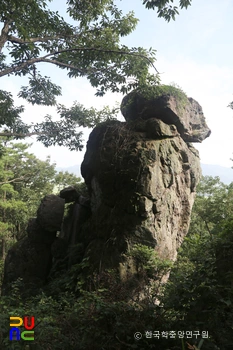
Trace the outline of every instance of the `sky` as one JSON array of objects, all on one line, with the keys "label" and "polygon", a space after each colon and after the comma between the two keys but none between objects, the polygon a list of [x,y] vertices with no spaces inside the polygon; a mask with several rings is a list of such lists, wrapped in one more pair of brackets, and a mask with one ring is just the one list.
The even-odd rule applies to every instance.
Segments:
[{"label": "sky", "polygon": [[[140,21],[135,31],[121,40],[123,44],[134,47],[154,48],[157,52],[156,68],[161,74],[161,83],[166,84],[175,83],[180,86],[185,93],[199,102],[202,107],[208,125],[212,131],[211,136],[199,144],[195,143],[194,146],[199,150],[201,162],[207,164],[214,164],[229,167],[233,166],[233,162],[229,159],[233,157],[233,110],[226,106],[233,100],[233,48],[231,44],[233,33],[232,15],[233,11],[233,0],[192,0],[192,5],[186,10],[181,10],[175,21],[167,22],[163,19],[157,17],[156,11],[146,9],[142,4],[142,0],[117,0],[116,2],[125,13],[133,10]],[[101,108],[105,105],[114,105],[121,102],[123,95],[108,93],[103,97],[94,97],[95,91],[85,78],[71,79],[66,76],[65,72],[58,68],[44,65],[43,69],[46,74],[51,76],[52,80],[62,87],[62,96],[57,100],[68,107],[72,105],[75,100],[87,107]],[[81,164],[85,151],[85,146],[83,152],[75,152],[59,146],[46,148],[31,137],[25,141],[33,144],[30,151],[44,161],[49,154],[52,162],[56,163],[58,167],[66,167]],[[1,77],[2,88],[12,93],[15,98],[15,105],[24,104],[26,108],[23,117],[24,121],[33,122],[43,121],[43,115],[50,114],[56,118],[56,110],[52,107],[31,106],[17,96],[20,86],[25,84],[20,77]],[[53,9],[65,14],[64,0],[54,0],[52,4]],[[86,144],[91,129],[84,129],[84,144]]]}]

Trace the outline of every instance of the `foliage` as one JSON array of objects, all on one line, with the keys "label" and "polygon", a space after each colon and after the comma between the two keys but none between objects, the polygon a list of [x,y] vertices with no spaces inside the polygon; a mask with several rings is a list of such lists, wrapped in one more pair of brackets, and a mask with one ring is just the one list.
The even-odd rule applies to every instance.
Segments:
[{"label": "foliage", "polygon": [[160,278],[168,273],[172,265],[171,261],[162,259],[160,258],[155,250],[145,245],[139,244],[135,244],[130,250],[128,254],[135,261],[136,265],[138,271],[142,270],[146,272],[148,276],[154,279],[160,279]]},{"label": "foliage", "polygon": [[[138,22],[132,11],[125,15],[118,8],[114,0],[93,0],[89,2],[66,0],[66,7],[68,18],[67,22],[58,11],[52,11],[49,6],[50,0],[42,0],[23,1],[12,0],[0,2],[0,19],[2,23],[2,28],[0,38],[0,77],[7,76],[18,76],[28,78],[28,84],[21,87],[18,96],[33,104],[52,106],[56,106],[57,112],[61,119],[55,122],[50,115],[46,115],[42,123],[25,124],[21,118],[24,106],[15,107],[11,92],[0,90],[0,122],[1,130],[0,135],[11,136],[17,139],[37,135],[37,140],[41,142],[47,147],[53,145],[63,145],[72,150],[82,150],[82,134],[77,128],[81,126],[92,127],[101,121],[107,120],[115,117],[119,108],[111,110],[106,107],[99,111],[93,108],[88,109],[76,102],[69,109],[57,103],[57,99],[62,93],[61,87],[51,81],[50,77],[42,74],[39,69],[39,63],[50,64],[67,71],[68,76],[72,78],[86,77],[92,86],[97,89],[96,96],[102,96],[108,91],[125,93],[138,86],[148,84],[148,77],[150,82],[158,82],[157,71],[154,65],[156,51],[151,48],[147,50],[141,47],[134,47],[130,48],[120,43],[121,37],[127,36],[135,29]],[[178,13],[178,6],[171,6],[172,0],[143,0],[143,4],[149,9],[157,8],[158,16],[164,18],[168,21]],[[179,5],[181,9],[191,5],[191,0],[180,0]],[[148,73],[149,67],[153,67],[156,75],[154,77]]]},{"label": "foliage", "polygon": [[[75,295],[70,288],[66,288],[64,283],[61,291],[61,283],[58,291],[56,283],[52,286],[53,296],[48,293],[39,294],[29,300],[23,305],[18,296],[16,283],[12,296],[1,299],[0,304],[1,317],[0,318],[0,338],[3,344],[10,346],[7,336],[9,325],[9,315],[22,315],[26,314],[35,316],[35,341],[30,344],[30,350],[52,349],[56,350],[77,349],[78,343],[78,349],[93,350],[97,350],[101,348],[109,350],[139,349],[144,350],[156,347],[167,350],[170,349],[180,349],[181,344],[180,340],[173,340],[170,345],[168,339],[151,339],[145,336],[145,332],[149,333],[159,329],[161,331],[169,329],[169,324],[166,320],[163,308],[155,304],[150,304],[146,305],[142,302],[125,301],[124,299],[129,291],[128,286],[123,283],[119,279],[115,279],[116,275],[113,271],[107,271],[102,275],[97,275],[93,276],[96,282],[95,287],[90,290],[83,290],[83,283],[78,283],[79,289],[79,296]],[[137,340],[133,337],[136,332],[141,332],[143,336],[142,340]],[[67,277],[64,274],[61,278],[69,283],[71,276]],[[24,343],[18,342],[23,350]],[[19,300],[17,306],[15,300]],[[77,271],[78,266],[74,269]]]},{"label": "foliage", "polygon": [[22,238],[26,233],[26,229],[29,218],[34,217],[42,198],[49,193],[53,193],[55,188],[59,190],[70,185],[78,185],[81,179],[72,174],[60,172],[56,174],[55,164],[50,164],[50,159],[48,156],[45,162],[38,159],[32,154],[27,151],[30,145],[26,144],[9,142],[2,140],[2,155],[0,159],[0,234],[2,253],[4,259],[5,253],[14,242]]},{"label": "foliage", "polygon": [[170,95],[174,96],[181,106],[182,105],[186,105],[188,101],[188,98],[186,94],[179,86],[175,84],[167,85],[159,84],[159,82],[154,81],[154,83],[150,85],[149,79],[146,84],[143,84],[135,90],[137,91],[145,97],[149,99],[158,97],[162,95]]},{"label": "foliage", "polygon": [[[146,290],[132,289],[132,279],[121,280],[117,271],[103,271],[84,278],[83,272],[88,265],[88,261],[73,265],[71,269],[62,273],[53,280],[42,292],[23,303],[17,291],[21,282],[16,282],[11,296],[0,298],[0,344],[4,346],[10,346],[7,336],[9,328],[9,315],[23,315],[27,313],[36,317],[36,339],[30,346],[30,350],[50,349],[59,350],[78,349],[94,350],[101,349],[112,350],[160,348],[166,350],[188,349],[215,350],[219,349],[224,350],[232,349],[232,313],[233,297],[232,288],[233,274],[232,270],[233,262],[233,224],[231,208],[224,218],[217,214],[218,208],[217,203],[230,204],[232,193],[232,184],[226,186],[220,183],[219,179],[207,177],[202,179],[197,192],[198,201],[193,214],[195,225],[191,224],[191,231],[185,240],[179,252],[177,261],[172,268],[169,282],[158,292],[148,294]],[[135,263],[138,282],[143,277],[146,281],[157,282],[158,275],[170,270],[172,264],[160,260],[152,248],[138,244],[132,247],[128,255]],[[209,339],[196,338],[190,339],[156,339],[145,336],[145,332],[177,330],[192,330],[209,331]],[[208,229],[202,230],[202,220],[211,223],[211,235]],[[141,332],[144,337],[140,340],[134,340],[134,332]],[[199,227],[197,217],[201,211],[202,215]],[[20,349],[24,349],[24,343],[18,342]],[[161,301],[159,306],[157,300]]]},{"label": "foliage", "polygon": [[[121,296],[127,295],[127,287],[119,279],[115,280],[116,274],[112,271],[106,271],[103,276],[97,275],[93,276],[96,282],[95,287],[90,290],[84,290],[82,281],[77,283],[79,294],[72,292],[73,286],[70,284],[72,275],[63,274],[59,280],[68,281],[69,287],[61,282],[57,290],[57,283],[51,285],[50,290],[28,300],[24,306],[18,295],[16,282],[12,295],[7,298],[3,297],[0,302],[0,309],[1,313],[0,322],[0,341],[6,346],[10,345],[7,336],[9,325],[9,315],[22,315],[26,314],[35,316],[36,325],[35,334],[35,340],[30,346],[30,350],[51,349],[55,350],[60,349],[77,349],[77,343],[79,349],[92,350],[103,348],[106,349],[149,349],[153,347],[150,339],[142,339],[140,342],[134,339],[134,333],[138,331],[144,332],[144,330],[152,327],[161,326],[162,310],[156,305],[150,305],[150,308],[146,308],[142,303],[131,303],[121,300]],[[82,264],[73,268],[72,274],[76,274],[79,269],[79,276],[84,264]],[[18,341],[21,350],[25,344]],[[118,295],[120,290],[122,294]]]},{"label": "foliage", "polygon": [[198,186],[197,194],[193,208],[191,219],[191,223],[189,233],[193,234],[197,233],[201,235],[206,233],[212,235],[219,232],[224,222],[228,219],[233,216],[233,191],[232,184],[228,186],[220,182],[220,177],[214,177],[207,176],[202,178],[202,180]]},{"label": "foliage", "polygon": [[0,19],[2,23],[2,29],[0,37],[0,77],[7,76],[18,76],[28,78],[27,86],[22,86],[18,96],[33,104],[56,106],[57,112],[61,119],[56,122],[52,121],[51,116],[47,115],[42,123],[33,123],[29,125],[22,122],[21,117],[23,106],[15,107],[12,96],[9,92],[0,90],[0,117],[1,135],[7,135],[19,138],[34,135],[47,147],[51,145],[64,145],[73,150],[82,150],[81,132],[77,128],[81,126],[91,127],[102,120],[112,118],[117,110],[110,111],[106,106],[102,111],[98,111],[93,108],[87,109],[76,102],[69,110],[58,104],[56,98],[62,94],[61,87],[52,82],[49,76],[44,76],[39,70],[39,63],[50,64],[67,71],[68,76],[72,78],[86,77],[92,86],[97,89],[96,96],[102,96],[107,91],[125,93],[146,80],[149,67],[153,65],[155,58],[155,51],[151,49],[147,50],[140,47],[129,48],[120,44],[120,38],[130,34],[135,28],[138,22],[132,11],[125,15],[117,7],[113,0],[93,0],[89,2],[66,0],[67,22],[58,11],[52,11],[49,7],[49,0],[45,1],[37,0],[25,1],[10,0],[1,2],[0,9]]},{"label": "foliage", "polygon": [[66,187],[71,186],[76,187],[77,185],[77,190],[78,190],[80,186],[81,178],[67,171],[63,172],[64,171],[60,171],[55,175],[54,179],[54,183],[56,192],[58,193],[63,189]]},{"label": "foliage", "polygon": [[233,279],[232,262],[233,247],[232,234],[232,183],[228,186],[221,183],[218,178],[204,177],[198,187],[197,198],[193,209],[192,220],[188,236],[186,237],[178,255],[178,259],[171,271],[170,279],[166,287],[163,303],[173,319],[174,324],[177,328],[185,325],[192,329],[208,330],[212,341],[210,349],[214,348],[214,344],[218,345],[223,350],[232,348],[233,331],[232,330],[232,305],[233,301],[232,284]]},{"label": "foliage", "polygon": [[[169,22],[171,19],[175,20],[175,15],[179,14],[178,7],[176,6],[172,6],[171,3],[173,3],[173,0],[143,0],[143,4],[145,4],[147,9],[153,9],[157,8],[158,17],[162,17],[163,18],[167,21]],[[187,9],[191,4],[191,0],[180,0],[179,2],[179,6],[181,9],[185,8]]]}]

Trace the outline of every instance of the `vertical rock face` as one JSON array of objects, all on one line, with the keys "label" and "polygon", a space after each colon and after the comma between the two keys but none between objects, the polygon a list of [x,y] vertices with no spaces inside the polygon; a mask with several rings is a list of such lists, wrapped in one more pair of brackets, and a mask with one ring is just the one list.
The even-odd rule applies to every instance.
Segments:
[{"label": "vertical rock face", "polygon": [[[148,109],[145,101],[139,112],[134,104],[137,98],[124,98],[122,106],[122,110],[127,122],[112,121],[104,123],[96,127],[90,135],[85,156],[81,168],[82,174],[90,191],[92,216],[83,229],[79,239],[86,245],[86,253],[95,268],[105,267],[110,268],[119,267],[124,275],[128,267],[124,255],[134,243],[139,243],[154,247],[162,258],[175,259],[179,247],[188,231],[191,211],[194,200],[196,186],[201,176],[201,172],[198,152],[191,144],[186,142],[188,138],[198,142],[209,135],[210,131],[206,125],[201,107],[196,101],[189,99],[184,107],[185,115],[178,115],[179,102],[175,102],[176,107],[171,110],[174,105],[174,96],[166,96],[150,102]],[[199,118],[192,105],[198,105]],[[195,116],[195,131],[191,126],[194,120],[193,109]],[[161,100],[167,101],[161,106]]]}]

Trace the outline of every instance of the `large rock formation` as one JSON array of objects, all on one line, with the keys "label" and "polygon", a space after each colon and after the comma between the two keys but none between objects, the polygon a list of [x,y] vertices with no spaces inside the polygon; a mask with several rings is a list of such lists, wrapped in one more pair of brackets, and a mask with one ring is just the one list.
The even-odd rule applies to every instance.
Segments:
[{"label": "large rock formation", "polygon": [[[90,135],[85,156],[81,167],[81,171],[89,190],[90,198],[84,198],[72,187],[62,190],[59,196],[50,195],[45,197],[38,210],[37,217],[28,223],[28,237],[14,245],[8,253],[5,264],[3,290],[5,294],[8,286],[20,276],[26,284],[32,283],[37,287],[43,286],[49,276],[54,276],[61,265],[67,268],[88,257],[91,270],[117,269],[123,279],[136,271],[134,263],[130,256],[130,252],[133,246],[138,243],[155,249],[161,258],[176,260],[177,251],[188,231],[195,190],[201,174],[198,152],[189,142],[199,142],[209,136],[210,132],[199,104],[175,88],[165,87],[160,93],[153,87],[146,95],[141,92],[135,91],[126,96],[123,100],[121,108],[127,122],[109,121],[98,125]],[[63,221],[64,203],[71,203],[68,215]],[[60,237],[55,237],[60,230]]]},{"label": "large rock formation", "polygon": [[90,135],[85,156],[81,168],[82,174],[90,191],[92,216],[83,229],[79,239],[86,246],[86,254],[95,268],[118,268],[124,277],[132,267],[125,255],[135,243],[139,243],[154,247],[160,256],[172,260],[176,259],[177,251],[188,231],[191,211],[194,200],[196,186],[201,175],[198,151],[187,141],[194,141],[199,142],[210,135],[210,131],[206,124],[201,107],[195,100],[186,98],[178,99],[173,95],[150,96],[145,98],[139,92],[135,91],[124,97],[121,108],[127,122],[112,121],[104,123],[96,127]]}]

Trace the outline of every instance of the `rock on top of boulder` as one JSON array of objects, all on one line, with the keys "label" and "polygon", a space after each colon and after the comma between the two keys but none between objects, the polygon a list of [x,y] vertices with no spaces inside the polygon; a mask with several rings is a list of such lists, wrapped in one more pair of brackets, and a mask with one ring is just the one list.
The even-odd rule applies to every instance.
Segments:
[{"label": "rock on top of boulder", "polygon": [[64,199],[65,199],[65,203],[70,203],[78,200],[79,196],[80,196],[78,192],[73,186],[68,186],[70,187],[67,187],[60,191],[60,197]]},{"label": "rock on top of boulder", "polygon": [[171,125],[175,125],[180,135],[185,142],[201,142],[210,135],[211,132],[206,123],[202,108],[199,103],[192,98],[188,98],[184,92],[176,87],[163,85],[149,87],[144,91],[137,89],[131,92],[123,98],[121,105],[121,111],[127,122],[140,119],[147,120],[147,119],[156,118],[161,120],[165,123]]}]

